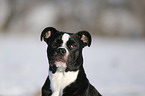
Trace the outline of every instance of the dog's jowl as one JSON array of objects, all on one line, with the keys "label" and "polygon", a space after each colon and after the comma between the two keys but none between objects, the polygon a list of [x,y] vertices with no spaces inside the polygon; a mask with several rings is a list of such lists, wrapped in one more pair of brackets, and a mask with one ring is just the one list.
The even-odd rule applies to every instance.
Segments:
[{"label": "dog's jowl", "polygon": [[43,40],[47,43],[48,47],[47,49],[47,53],[49,64],[49,75],[46,80],[42,88],[42,96],[101,96],[99,92],[90,84],[86,76],[83,66],[83,60],[82,51],[85,46],[90,46],[91,44],[91,38],[90,34],[86,31],[82,31],[75,33],[71,33],[63,32],[59,31],[52,27],[48,27],[44,29],[41,34],[41,40]]}]

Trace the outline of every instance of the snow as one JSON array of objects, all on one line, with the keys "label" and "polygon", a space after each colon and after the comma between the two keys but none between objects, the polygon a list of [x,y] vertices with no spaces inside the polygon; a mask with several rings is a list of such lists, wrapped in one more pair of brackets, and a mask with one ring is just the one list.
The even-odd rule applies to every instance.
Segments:
[{"label": "snow", "polygon": [[[87,47],[83,50],[84,60],[84,64],[85,70],[90,82],[92,83],[103,96],[145,96],[145,74],[144,76],[145,70],[145,40],[139,39],[128,39],[108,38],[94,37],[93,42],[91,47]],[[48,67],[46,51],[47,45],[43,42],[39,42],[40,38],[33,36],[21,36],[0,36],[0,92],[0,96],[36,96],[37,93],[39,93],[48,73]]]}]

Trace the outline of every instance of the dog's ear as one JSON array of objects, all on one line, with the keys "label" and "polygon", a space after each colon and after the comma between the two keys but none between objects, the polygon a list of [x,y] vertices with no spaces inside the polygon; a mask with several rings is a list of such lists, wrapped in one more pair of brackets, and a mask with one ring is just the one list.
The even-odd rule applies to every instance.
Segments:
[{"label": "dog's ear", "polygon": [[54,28],[52,27],[48,27],[46,28],[42,31],[41,35],[40,39],[41,37],[41,41],[44,40],[47,44],[49,40],[55,33],[59,32]]},{"label": "dog's ear", "polygon": [[79,31],[77,34],[77,35],[81,40],[83,43],[83,47],[88,46],[90,47],[92,39],[91,40],[91,36],[89,32],[85,31]]}]

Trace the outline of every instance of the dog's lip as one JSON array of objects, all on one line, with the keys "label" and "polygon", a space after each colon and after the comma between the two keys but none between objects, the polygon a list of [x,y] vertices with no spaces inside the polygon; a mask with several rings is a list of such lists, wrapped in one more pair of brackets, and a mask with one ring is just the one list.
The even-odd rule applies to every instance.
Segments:
[{"label": "dog's lip", "polygon": [[63,59],[56,59],[54,60],[50,60],[50,65],[56,64],[54,63],[56,62],[61,62],[65,63],[67,62]]},{"label": "dog's lip", "polygon": [[67,62],[63,59],[56,59],[55,62],[65,62],[63,63]]}]

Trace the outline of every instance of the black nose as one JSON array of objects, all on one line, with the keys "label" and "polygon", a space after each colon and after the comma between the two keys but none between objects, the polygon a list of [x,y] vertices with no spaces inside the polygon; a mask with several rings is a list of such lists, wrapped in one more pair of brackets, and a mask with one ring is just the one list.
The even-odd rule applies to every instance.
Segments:
[{"label": "black nose", "polygon": [[66,51],[64,48],[58,48],[57,51],[57,53],[59,53],[63,55],[67,52]]}]

